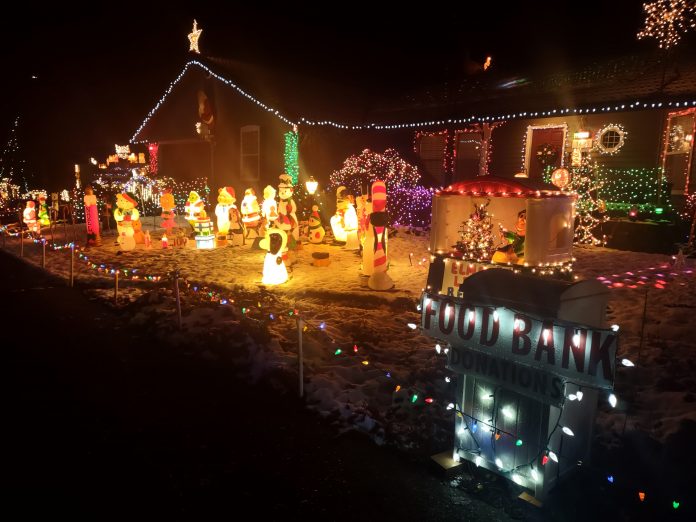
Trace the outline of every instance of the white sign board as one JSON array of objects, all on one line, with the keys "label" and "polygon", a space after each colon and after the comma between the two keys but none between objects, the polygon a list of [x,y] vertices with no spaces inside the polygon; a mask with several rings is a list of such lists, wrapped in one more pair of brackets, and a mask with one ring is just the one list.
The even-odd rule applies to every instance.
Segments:
[{"label": "white sign board", "polygon": [[[612,389],[615,370],[615,360],[618,342],[616,333],[608,329],[591,328],[583,325],[549,319],[539,319],[527,313],[502,307],[484,306],[473,303],[467,303],[465,299],[424,293],[421,300],[423,332],[430,336],[447,341],[456,349],[462,349],[460,362],[452,361],[453,366],[461,365],[464,371],[470,371],[469,365],[476,368],[476,360],[467,355],[469,350],[489,356],[531,367],[578,384],[607,389]],[[500,361],[493,363],[489,361],[486,365],[487,377],[495,378],[500,369],[490,371],[493,366],[501,366]],[[554,383],[547,383],[549,392],[542,394],[548,396]],[[517,368],[515,375],[521,380],[522,375]],[[479,362],[479,370],[485,363]],[[515,379],[514,385],[522,384]]]}]

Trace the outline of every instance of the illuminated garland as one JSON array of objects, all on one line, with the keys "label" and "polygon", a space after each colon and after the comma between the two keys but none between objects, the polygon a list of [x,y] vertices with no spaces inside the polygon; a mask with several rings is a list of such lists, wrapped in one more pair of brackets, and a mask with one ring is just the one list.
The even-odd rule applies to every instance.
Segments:
[{"label": "illuminated garland", "polygon": [[299,174],[298,145],[298,135],[296,130],[285,133],[284,165],[285,171],[292,179],[292,184],[296,186],[298,183]]},{"label": "illuminated garland", "polygon": [[667,50],[678,45],[683,34],[696,27],[696,4],[691,0],[657,0],[651,3],[642,4],[646,14],[645,27],[637,35],[637,39],[649,38],[655,38],[658,42],[659,48]]}]

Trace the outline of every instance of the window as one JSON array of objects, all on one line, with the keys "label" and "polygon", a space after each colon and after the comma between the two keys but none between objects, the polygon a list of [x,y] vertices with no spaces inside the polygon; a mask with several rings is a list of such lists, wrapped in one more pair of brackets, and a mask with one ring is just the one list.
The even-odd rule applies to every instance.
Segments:
[{"label": "window", "polygon": [[663,172],[672,186],[672,195],[685,195],[696,191],[696,180],[692,179],[693,170],[692,166],[693,162],[694,136],[696,132],[696,109],[691,109],[673,112],[668,114],[666,125],[665,140],[663,147],[662,162]]},{"label": "window", "polygon": [[627,133],[621,125],[610,124],[604,127],[598,131],[595,144],[598,150],[602,154],[607,154],[611,155],[615,154],[623,147]]},{"label": "window", "polygon": [[255,125],[241,127],[240,144],[240,179],[251,181],[258,181],[260,177],[260,127]]},{"label": "window", "polygon": [[444,161],[446,137],[445,133],[433,133],[431,134],[424,134],[419,137],[419,154],[426,172],[433,178],[442,183],[444,179]]},{"label": "window", "polygon": [[482,134],[477,132],[456,132],[456,144],[455,155],[456,160],[455,167],[455,176],[454,181],[459,181],[467,179],[472,179],[480,174],[482,146]]}]

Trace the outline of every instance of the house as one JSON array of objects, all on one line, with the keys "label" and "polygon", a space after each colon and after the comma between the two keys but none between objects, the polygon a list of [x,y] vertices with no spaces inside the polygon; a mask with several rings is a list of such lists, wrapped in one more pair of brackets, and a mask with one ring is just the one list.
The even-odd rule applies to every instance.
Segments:
[{"label": "house", "polygon": [[382,110],[380,116],[402,125],[414,125],[405,119],[437,122],[415,132],[414,145],[425,169],[444,186],[474,177],[491,174],[501,177],[525,177],[540,181],[545,173],[564,166],[578,165],[581,152],[590,152],[605,181],[604,198],[610,203],[652,203],[656,206],[667,204],[670,194],[678,205],[685,195],[696,191],[693,156],[696,125],[696,61],[693,56],[677,64],[666,56],[632,57],[540,78],[485,75],[467,79],[457,86],[413,94]]},{"label": "house", "polygon": [[502,178],[522,176],[538,181],[555,168],[577,164],[582,153],[590,152],[605,182],[601,196],[610,207],[626,212],[630,205],[647,205],[652,209],[668,205],[673,198],[679,207],[684,196],[696,190],[693,155],[696,126],[696,61],[691,57],[677,64],[664,56],[638,56],[540,78],[479,74],[454,87],[407,95],[390,102],[351,95],[347,88],[297,80],[282,72],[262,70],[209,56],[190,61],[130,140],[134,142],[159,142],[159,171],[178,180],[206,175],[211,186],[229,184],[261,188],[267,183],[276,184],[278,174],[289,168],[286,151],[295,146],[300,182],[311,175],[326,186],[330,172],[339,168],[347,157],[368,148],[379,151],[389,147],[399,150],[405,159],[419,165],[426,185],[441,186],[489,174]]}]

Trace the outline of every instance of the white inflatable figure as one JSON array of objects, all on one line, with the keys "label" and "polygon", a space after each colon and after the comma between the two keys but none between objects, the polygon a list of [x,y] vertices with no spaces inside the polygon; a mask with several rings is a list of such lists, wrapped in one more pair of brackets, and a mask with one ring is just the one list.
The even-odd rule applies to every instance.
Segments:
[{"label": "white inflatable figure", "polygon": [[256,194],[253,188],[247,188],[241,204],[241,209],[242,221],[247,229],[257,229],[261,220],[261,216],[260,209]]},{"label": "white inflatable figure", "polygon": [[277,226],[293,237],[295,241],[299,241],[299,232],[297,214],[296,216],[297,208],[296,204],[292,198],[294,190],[292,183],[292,179],[288,174],[283,174],[279,176],[280,181],[278,187],[278,195],[279,199],[278,208],[278,221]]},{"label": "white inflatable figure", "polygon": [[265,187],[263,192],[264,198],[261,209],[262,215],[266,221],[266,228],[275,227],[278,217],[277,204],[275,200],[276,190],[271,186],[269,185]]},{"label": "white inflatable figure", "polygon": [[319,209],[317,205],[313,205],[312,209],[312,213],[308,220],[308,230],[309,242],[314,244],[318,244],[323,242],[325,235],[325,230],[321,222],[321,219],[318,211]]},{"label": "white inflatable figure", "polygon": [[283,258],[283,252],[286,248],[288,238],[287,234],[284,230],[274,227],[266,230],[266,235],[260,242],[260,247],[267,250],[264,260],[262,283],[266,285],[275,285],[285,283],[288,279],[288,273]]},{"label": "white inflatable figure", "polygon": [[205,206],[204,202],[196,191],[191,191],[185,205],[185,218],[191,225],[193,227],[195,222],[197,222],[202,209],[203,211]]},{"label": "white inflatable figure", "polygon": [[335,215],[331,217],[330,222],[335,241],[345,243],[347,242],[347,235],[345,230],[344,217],[347,208],[350,204],[347,198],[347,189],[343,186],[339,186],[336,193],[336,211]]},{"label": "white inflatable figure", "polygon": [[387,241],[388,236],[387,232],[388,218],[386,211],[386,187],[383,181],[375,181],[372,186],[372,212],[370,216],[370,224],[363,252],[363,273],[369,273],[368,285],[370,289],[383,291],[393,288],[394,284],[388,274]]},{"label": "white inflatable figure", "polygon": [[29,232],[39,234],[39,226],[37,220],[35,206],[35,201],[28,201],[26,207],[23,212],[23,220]]},{"label": "white inflatable figure", "polygon": [[346,234],[346,243],[344,248],[348,250],[360,250],[360,244],[358,234],[358,229],[359,225],[357,213],[355,208],[353,205],[353,195],[347,196],[348,204],[344,213],[344,230]]},{"label": "white inflatable figure", "polygon": [[215,212],[217,219],[218,234],[221,236],[227,236],[230,228],[230,211],[233,207],[236,209],[234,204],[236,201],[235,192],[233,187],[224,187],[219,189],[218,190],[218,204],[216,205]]}]

